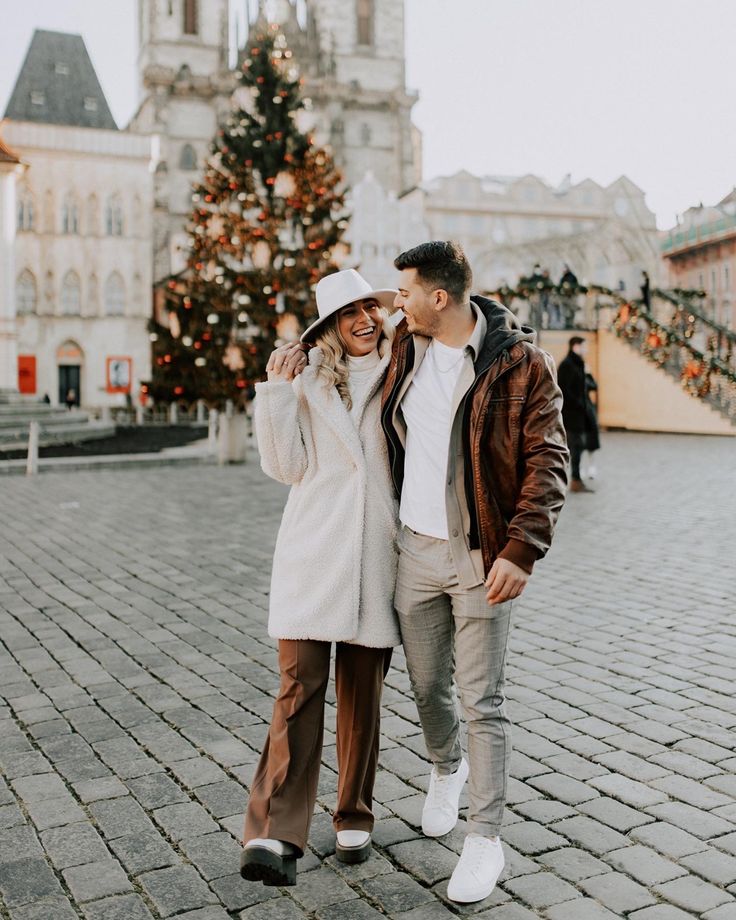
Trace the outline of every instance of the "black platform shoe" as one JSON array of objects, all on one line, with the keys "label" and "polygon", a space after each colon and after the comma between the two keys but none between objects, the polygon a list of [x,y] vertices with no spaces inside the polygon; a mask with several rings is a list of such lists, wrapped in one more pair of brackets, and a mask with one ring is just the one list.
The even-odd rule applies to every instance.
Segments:
[{"label": "black platform shoe", "polygon": [[364,862],[369,859],[372,848],[372,843],[370,834],[365,842],[355,845],[342,845],[339,840],[339,835],[336,845],[336,856],[339,861],[346,864],[356,864]]},{"label": "black platform shoe", "polygon": [[250,881],[259,881],[268,886],[294,886],[296,882],[296,853],[294,848],[286,843],[284,855],[280,855],[273,850],[265,846],[248,846],[241,851],[240,862],[240,873],[243,878]]}]

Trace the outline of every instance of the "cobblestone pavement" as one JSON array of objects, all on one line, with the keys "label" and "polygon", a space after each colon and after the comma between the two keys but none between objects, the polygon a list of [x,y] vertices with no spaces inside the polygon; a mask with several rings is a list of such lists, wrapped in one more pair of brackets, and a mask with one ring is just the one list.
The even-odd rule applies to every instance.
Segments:
[{"label": "cobblestone pavement", "polygon": [[733,549],[736,542],[733,439],[608,434],[601,460],[603,475],[596,494],[570,496],[552,553],[539,567],[516,613],[508,687],[515,746],[504,835],[508,870],[488,901],[463,908],[446,902],[446,884],[463,840],[462,825],[441,841],[422,839],[417,826],[429,769],[400,652],[386,685],[374,855],[361,867],[336,863],[329,813],[336,791],[334,709],[330,704],[319,807],[296,888],[280,890],[244,882],[236,874],[244,804],[277,687],[275,646],[264,633],[270,560],[285,489],[263,478],[255,462],[243,468],[187,468],[46,475],[0,482],[0,884],[2,916],[20,920],[138,920],[176,916],[190,920],[366,920],[383,916],[420,920],[471,915],[484,920],[602,920],[614,917],[659,920],[736,918],[736,630]]}]

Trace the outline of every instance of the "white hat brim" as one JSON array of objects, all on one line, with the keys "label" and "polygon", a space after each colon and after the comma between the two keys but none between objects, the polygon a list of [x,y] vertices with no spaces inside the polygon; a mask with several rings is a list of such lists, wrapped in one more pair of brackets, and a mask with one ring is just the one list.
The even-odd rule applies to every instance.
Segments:
[{"label": "white hat brim", "polygon": [[343,303],[336,305],[329,314],[319,318],[308,327],[300,337],[300,341],[304,343],[311,341],[319,330],[321,326],[325,323],[341,309],[349,304],[359,300],[376,299],[382,307],[392,312],[395,298],[399,292],[395,289],[377,289],[360,295],[360,297],[348,299]]}]

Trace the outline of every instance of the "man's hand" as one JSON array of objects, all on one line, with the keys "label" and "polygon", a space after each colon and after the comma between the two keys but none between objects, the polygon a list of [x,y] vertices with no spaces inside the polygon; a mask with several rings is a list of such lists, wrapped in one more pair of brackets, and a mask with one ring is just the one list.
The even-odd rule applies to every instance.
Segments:
[{"label": "man's hand", "polygon": [[484,585],[488,589],[487,600],[489,607],[519,597],[522,593],[530,577],[529,573],[509,560],[502,558],[497,558],[493,564]]},{"label": "man's hand", "polygon": [[304,346],[299,343],[289,343],[279,347],[272,352],[266,368],[269,382],[280,381],[290,382],[303,371],[307,363],[307,359]]}]

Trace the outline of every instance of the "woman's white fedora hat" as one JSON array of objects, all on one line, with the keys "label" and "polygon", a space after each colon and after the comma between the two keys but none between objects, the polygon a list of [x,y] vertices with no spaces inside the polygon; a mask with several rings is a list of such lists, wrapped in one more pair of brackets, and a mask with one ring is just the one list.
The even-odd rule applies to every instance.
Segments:
[{"label": "woman's white fedora hat", "polygon": [[355,269],[346,269],[326,276],[319,281],[316,287],[316,299],[318,311],[318,319],[305,330],[301,337],[302,342],[312,341],[323,324],[343,307],[354,302],[371,298],[377,300],[380,305],[391,311],[398,291],[394,289],[374,289]]}]

